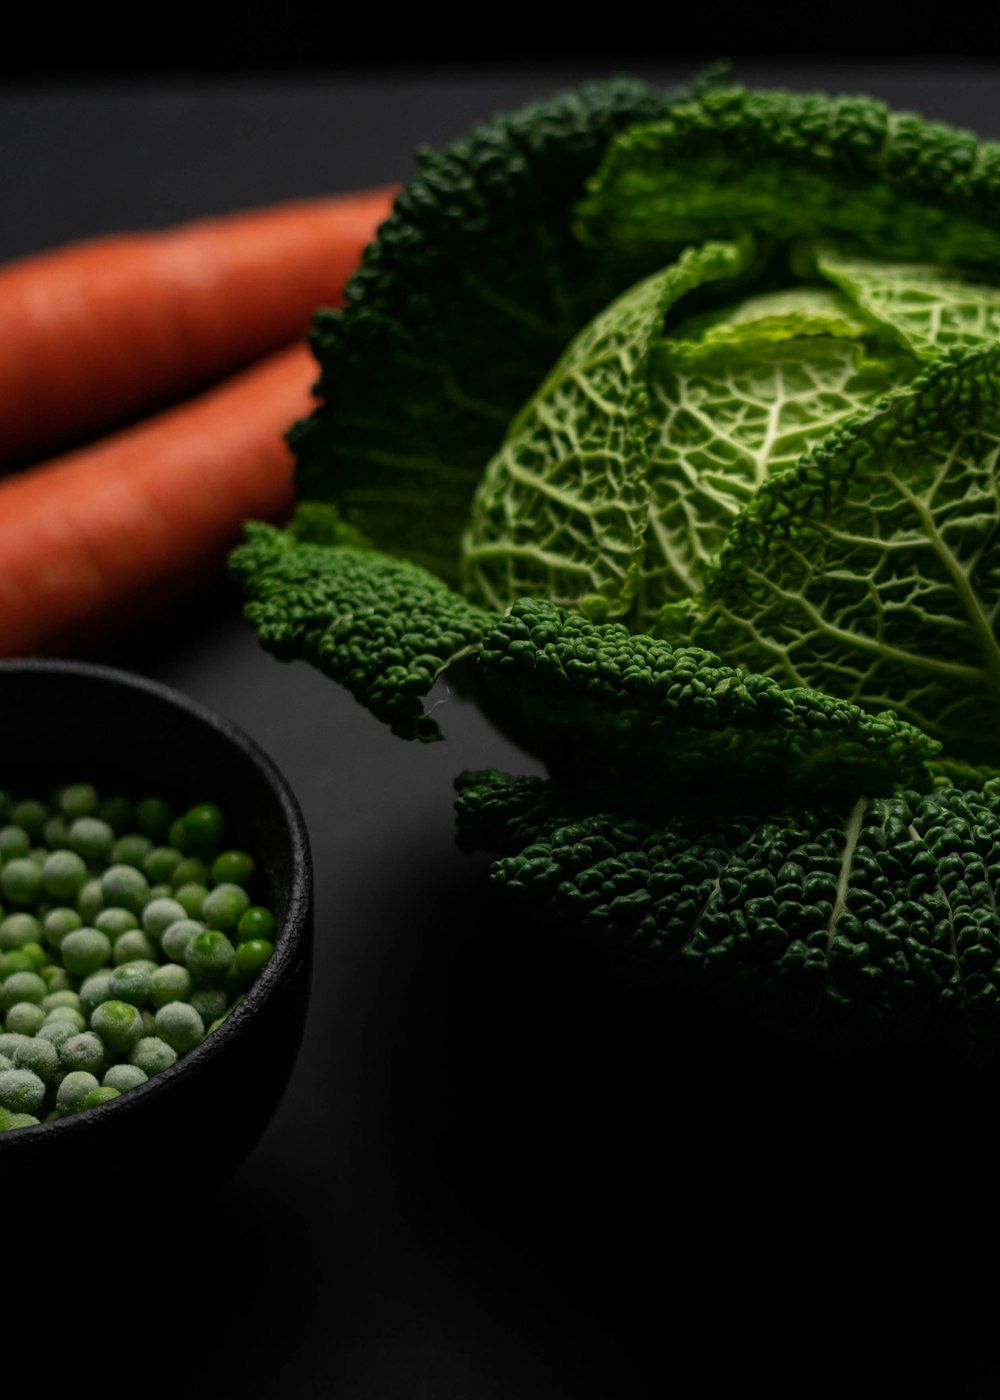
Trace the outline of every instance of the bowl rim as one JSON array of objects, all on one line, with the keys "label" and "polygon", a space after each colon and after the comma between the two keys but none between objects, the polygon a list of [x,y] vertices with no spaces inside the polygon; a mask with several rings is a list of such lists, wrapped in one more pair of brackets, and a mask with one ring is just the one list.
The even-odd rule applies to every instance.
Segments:
[{"label": "bowl rim", "polygon": [[231,1010],[217,1030],[167,1068],[115,1099],[54,1121],[42,1121],[0,1133],[0,1154],[57,1135],[62,1141],[91,1131],[109,1115],[138,1105],[151,1095],[182,1087],[202,1066],[223,1055],[271,994],[301,963],[300,953],[309,941],[313,900],[313,868],[308,830],[299,802],[286,777],[263,747],[232,719],[182,691],[163,682],[105,663],[55,658],[0,658],[0,686],[7,675],[24,673],[89,679],[145,694],[166,705],[186,712],[191,718],[213,730],[242,753],[258,771],[276,799],[289,841],[291,875],[284,918],[274,941],[274,951],[238,1005]]}]

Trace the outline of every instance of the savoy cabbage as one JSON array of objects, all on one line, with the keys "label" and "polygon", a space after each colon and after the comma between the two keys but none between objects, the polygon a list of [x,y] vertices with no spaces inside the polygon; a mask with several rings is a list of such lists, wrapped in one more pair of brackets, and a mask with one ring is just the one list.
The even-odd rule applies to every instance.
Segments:
[{"label": "savoy cabbage", "polygon": [[344,310],[317,313],[312,341],[321,371],[314,414],[291,429],[300,511],[286,530],[253,523],[231,562],[261,643],[282,658],[307,657],[405,737],[439,738],[424,698],[448,674],[549,767],[547,781],[465,774],[458,799],[463,841],[502,848],[496,881],[662,965],[715,976],[761,1003],[815,1023],[902,1029],[937,1027],[978,1054],[1000,1042],[1000,830],[992,773],[1000,764],[1000,489],[1000,146],[864,98],[749,91],[711,79],[670,95],[625,79],[593,85],[490,121],[443,153],[427,152],[350,285]]}]

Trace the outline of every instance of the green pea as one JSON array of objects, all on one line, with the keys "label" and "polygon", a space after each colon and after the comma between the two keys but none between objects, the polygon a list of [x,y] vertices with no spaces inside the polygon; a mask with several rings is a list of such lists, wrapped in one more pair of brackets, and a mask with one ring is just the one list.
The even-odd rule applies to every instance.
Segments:
[{"label": "green pea", "polygon": [[88,877],[87,865],[81,856],[72,850],[66,849],[49,852],[42,866],[42,883],[45,891],[52,899],[63,900],[75,899],[86,882]]},{"label": "green pea", "polygon": [[59,794],[58,805],[63,815],[70,820],[93,815],[98,810],[99,798],[96,788],[91,783],[75,783],[64,786]]},{"label": "green pea", "polygon": [[188,885],[196,885],[204,888],[207,893],[209,874],[209,869],[206,863],[198,856],[186,856],[175,868],[171,878],[171,882],[176,891]]},{"label": "green pea", "polygon": [[276,925],[273,914],[266,908],[261,906],[250,906],[240,917],[236,928],[237,942],[255,939],[273,940]]},{"label": "green pea", "polygon": [[186,1000],[190,997],[192,986],[191,975],[183,964],[171,962],[158,967],[150,976],[151,995],[152,1005],[158,1009],[171,1001]]},{"label": "green pea", "polygon": [[123,933],[115,943],[113,951],[113,961],[117,967],[135,960],[156,961],[156,947],[140,928]]},{"label": "green pea", "polygon": [[67,934],[60,946],[61,957],[68,972],[78,976],[85,976],[96,971],[109,961],[112,951],[111,942],[107,935],[95,928],[84,926]]},{"label": "green pea", "polygon": [[94,926],[106,934],[111,941],[112,945],[116,944],[122,934],[140,927],[139,919],[132,910],[116,906],[109,906],[101,910],[96,916],[93,922]]},{"label": "green pea", "polygon": [[62,1073],[58,1049],[47,1039],[34,1035],[16,1048],[13,1057],[13,1067],[29,1070],[38,1076],[47,1087],[56,1082]]},{"label": "green pea", "polygon": [[92,1108],[113,1100],[120,1096],[120,1091],[112,1086],[99,1085],[98,1087],[90,1090],[84,1097],[81,1104],[81,1110]]},{"label": "green pea", "polygon": [[139,833],[133,832],[117,838],[109,854],[109,859],[113,865],[141,868],[144,860],[153,847],[153,843],[150,838]]},{"label": "green pea", "polygon": [[255,871],[255,862],[250,854],[241,850],[229,850],[219,854],[211,865],[211,877],[214,885],[231,884],[246,888],[252,881]]},{"label": "green pea", "polygon": [[5,861],[26,857],[31,848],[31,837],[22,827],[9,824],[0,829],[0,859]]},{"label": "green pea", "polygon": [[29,798],[16,802],[11,811],[11,820],[13,824],[22,828],[34,840],[41,837],[45,822],[51,814],[46,804],[37,799]]},{"label": "green pea", "polygon": [[204,1022],[196,1009],[189,1003],[181,1001],[171,1001],[163,1006],[156,1012],[154,1034],[174,1049],[179,1055],[187,1052],[199,1043],[204,1036],[205,1030]]},{"label": "green pea", "polygon": [[112,1087],[123,1093],[145,1082],[149,1076],[137,1066],[125,1063],[121,1063],[111,1066],[105,1073],[102,1080],[102,1087]]},{"label": "green pea", "polygon": [[135,809],[135,824],[138,832],[157,842],[163,841],[167,837],[174,818],[173,809],[169,803],[156,797],[146,797],[137,803]]},{"label": "green pea", "polygon": [[64,816],[57,813],[46,821],[43,831],[43,838],[46,845],[50,850],[69,847],[70,842],[69,833],[69,825]]},{"label": "green pea", "polygon": [[171,884],[174,871],[183,859],[182,853],[176,848],[171,846],[156,846],[147,853],[143,861],[142,868],[148,879],[155,883]]},{"label": "green pea", "polygon": [[129,909],[136,914],[140,913],[148,895],[149,886],[145,875],[137,868],[129,864],[117,862],[108,867],[100,877],[100,885],[104,905],[120,906]]},{"label": "green pea", "polygon": [[83,1070],[73,1070],[65,1075],[60,1083],[56,1093],[56,1107],[63,1114],[71,1114],[80,1111],[88,1094],[100,1087],[100,1082],[93,1073]]},{"label": "green pea", "polygon": [[204,853],[217,846],[221,840],[225,825],[221,810],[214,803],[200,803],[184,813],[183,819],[185,835],[192,850]]},{"label": "green pea", "polygon": [[127,831],[133,823],[133,802],[127,796],[120,794],[112,794],[100,800],[97,811],[97,816],[119,834]]},{"label": "green pea", "polygon": [[145,1036],[129,1051],[128,1064],[139,1067],[150,1077],[168,1068],[177,1061],[177,1052],[158,1036]]},{"label": "green pea", "polygon": [[42,871],[36,861],[29,855],[8,860],[0,871],[0,888],[5,896],[14,904],[30,904],[36,901],[41,893],[43,880]]},{"label": "green pea", "polygon": [[68,906],[58,906],[49,910],[44,919],[42,929],[44,938],[51,946],[58,948],[67,934],[83,926],[83,920],[78,911]]},{"label": "green pea", "polygon": [[211,984],[222,981],[233,964],[235,956],[235,949],[225,933],[216,929],[207,929],[195,935],[190,942],[184,957],[184,962],[196,984],[203,983]]},{"label": "green pea", "polygon": [[137,1007],[127,1002],[118,1000],[109,1000],[96,1007],[91,1019],[92,1029],[108,1049],[118,1054],[126,1053],[144,1036],[145,1028],[141,1014]]},{"label": "green pea", "polygon": [[46,1014],[40,1005],[27,1001],[15,1002],[8,1008],[4,1020],[4,1028],[7,1032],[18,1033],[33,1037],[45,1022]]},{"label": "green pea", "polygon": [[32,1070],[13,1068],[0,1072],[0,1105],[12,1112],[35,1114],[41,1109],[45,1097],[46,1085]]},{"label": "green pea", "polygon": [[273,952],[273,945],[266,939],[251,939],[237,944],[234,964],[236,976],[243,985],[251,983],[265,965]]},{"label": "green pea", "polygon": [[153,899],[145,905],[142,915],[142,928],[154,943],[160,940],[163,934],[170,925],[188,917],[186,911],[180,902],[171,898]]},{"label": "green pea", "polygon": [[76,1034],[65,1041],[59,1050],[60,1061],[67,1071],[86,1071],[95,1075],[102,1073],[107,1056],[104,1044],[98,1034],[93,1031],[83,1031]]},{"label": "green pea", "polygon": [[80,817],[70,823],[67,843],[70,848],[86,861],[94,863],[105,860],[111,851],[115,838],[114,830],[110,824],[98,817]]},{"label": "green pea", "polygon": [[15,950],[24,949],[29,943],[36,943],[43,935],[42,926],[34,915],[27,912],[12,913],[0,921],[0,950],[8,953]]},{"label": "green pea", "polygon": [[141,960],[134,960],[115,967],[111,974],[108,985],[112,999],[128,1003],[141,1009],[153,998],[153,979],[156,975]]},{"label": "green pea", "polygon": [[87,881],[82,888],[78,897],[76,906],[83,922],[89,925],[93,925],[94,920],[104,905],[104,901],[100,879],[95,877]]},{"label": "green pea", "polygon": [[250,900],[245,890],[236,884],[227,883],[221,884],[210,890],[202,905],[201,917],[208,926],[227,932],[235,928],[241,916],[250,906]]},{"label": "green pea", "polygon": [[189,998],[189,1003],[198,1013],[206,1026],[225,1013],[228,1006],[228,996],[226,990],[221,986],[208,986],[200,988],[192,993]]},{"label": "green pea", "polygon": [[0,1004],[6,1010],[18,1002],[31,1002],[39,1005],[49,989],[43,979],[35,972],[14,972],[5,979],[0,990]]}]

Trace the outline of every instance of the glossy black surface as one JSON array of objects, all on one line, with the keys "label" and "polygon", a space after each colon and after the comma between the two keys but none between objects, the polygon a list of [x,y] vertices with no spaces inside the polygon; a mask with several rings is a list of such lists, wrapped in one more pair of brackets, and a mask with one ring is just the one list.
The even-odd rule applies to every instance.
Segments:
[{"label": "glossy black surface", "polygon": [[[29,1212],[29,1242],[4,1257],[33,1260],[39,1297],[50,1297],[38,1213],[86,1244],[74,1261],[103,1320],[122,1289],[102,1245],[127,1229],[129,1274],[148,1281],[141,1328],[116,1330],[117,1359],[151,1393],[205,1397],[238,1391],[257,1400],[573,1400],[742,1395],[992,1394],[995,1287],[989,1278],[1000,1244],[993,1201],[994,1156],[983,1147],[996,1114],[995,1097],[911,1063],[872,1076],[677,1023],[653,998],[616,980],[598,957],[498,901],[487,883],[488,859],[455,849],[451,781],[462,768],[534,766],[457,697],[438,691],[444,744],[404,745],[316,672],[264,656],[241,619],[239,599],[223,580],[215,589],[100,651],[99,659],[175,686],[236,722],[272,755],[302,804],[317,874],[314,979],[300,1058],[269,1128],[224,1189],[197,1173],[165,1177],[152,1154],[109,1153],[101,1200],[83,1202],[68,1183]],[[443,144],[492,111],[622,67],[610,39],[608,56],[565,68],[319,73],[292,83],[256,77],[13,91],[0,100],[0,230],[7,255],[104,229],[155,225],[197,213],[407,177],[416,143]],[[810,58],[757,60],[736,69],[743,81],[866,92],[1000,139],[997,66],[991,54],[951,67],[927,57],[908,67],[865,56],[826,59],[827,29]],[[653,44],[642,73],[668,86],[687,79],[695,67]],[[169,1337],[167,1367],[149,1366],[150,1336]],[[34,1331],[49,1336],[49,1313],[39,1309]]]},{"label": "glossy black surface", "polygon": [[308,835],[295,796],[267,754],[237,726],[167,686],[112,668],[77,661],[0,662],[0,733],[17,737],[4,765],[7,784],[23,796],[44,796],[51,784],[92,780],[102,793],[163,796],[180,812],[200,801],[214,801],[226,815],[231,845],[256,853],[262,892],[277,921],[274,953],[242,1003],[213,1035],[166,1071],[108,1105],[66,1119],[0,1134],[0,1178],[5,1190],[54,1196],[68,1179],[84,1194],[97,1195],[106,1183],[109,1161],[147,1156],[169,1180],[202,1173],[222,1186],[263,1133],[290,1076],[306,1016],[312,945],[312,869]]}]

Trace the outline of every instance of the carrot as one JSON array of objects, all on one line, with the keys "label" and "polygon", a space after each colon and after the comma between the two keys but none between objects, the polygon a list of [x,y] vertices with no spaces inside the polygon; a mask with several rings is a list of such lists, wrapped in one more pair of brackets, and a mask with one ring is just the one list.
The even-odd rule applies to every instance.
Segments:
[{"label": "carrot", "polygon": [[269,352],[304,336],[315,308],[340,304],[344,285],[376,229],[390,211],[396,187],[384,187],[331,198],[299,201],[190,222],[165,231],[101,237],[15,260],[0,268],[0,464],[22,464],[89,440],[200,389]]},{"label": "carrot", "polygon": [[315,404],[310,391],[318,370],[305,342],[283,349],[196,398],[87,447],[0,481],[0,655],[8,657],[71,652],[111,638],[222,572],[227,554],[242,536],[242,521],[251,518],[279,522],[286,518],[293,504],[292,458],[283,433]]}]

